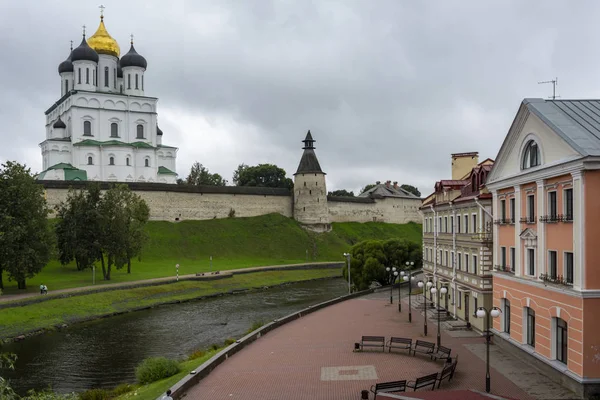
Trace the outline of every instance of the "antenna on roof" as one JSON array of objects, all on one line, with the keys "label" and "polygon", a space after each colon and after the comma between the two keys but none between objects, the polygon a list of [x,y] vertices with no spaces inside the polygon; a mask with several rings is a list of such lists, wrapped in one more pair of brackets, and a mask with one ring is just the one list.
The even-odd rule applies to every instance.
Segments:
[{"label": "antenna on roof", "polygon": [[556,87],[558,83],[558,78],[555,78],[554,80],[538,82],[538,84],[545,84],[552,83],[553,87],[553,93],[551,97],[548,98],[551,98],[553,101],[554,99],[561,97],[556,95]]}]

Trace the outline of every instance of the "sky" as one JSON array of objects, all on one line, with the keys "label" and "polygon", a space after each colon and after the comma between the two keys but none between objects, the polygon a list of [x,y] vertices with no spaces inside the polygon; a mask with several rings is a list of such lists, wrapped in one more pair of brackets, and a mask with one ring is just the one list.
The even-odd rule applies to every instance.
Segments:
[{"label": "sky", "polygon": [[481,159],[495,158],[523,98],[546,98],[552,94],[552,85],[537,83],[558,77],[557,94],[564,98],[597,98],[600,94],[600,2],[592,0],[573,1],[543,0],[525,1],[438,0],[420,1],[398,0],[163,0],[56,0],[49,2],[26,0],[0,0],[0,162],[15,159],[38,173],[43,165],[39,145],[45,138],[44,111],[60,98],[60,79],[56,67],[68,56],[70,41],[79,44],[83,24],[92,35],[99,23],[99,5],[103,3],[107,31],[119,42],[122,56],[128,51],[129,34],[134,34],[136,50],[149,61],[144,83],[146,96],[158,97],[158,122],[164,134],[162,143],[178,147],[177,173],[185,179],[194,160],[229,180],[239,164],[273,163],[285,169],[289,177],[295,172],[302,153],[302,140],[310,128],[323,171],[327,173],[328,190],[344,189],[356,191],[370,183],[389,180],[418,187],[424,196],[432,191],[436,180],[451,178],[451,153],[478,151]]}]

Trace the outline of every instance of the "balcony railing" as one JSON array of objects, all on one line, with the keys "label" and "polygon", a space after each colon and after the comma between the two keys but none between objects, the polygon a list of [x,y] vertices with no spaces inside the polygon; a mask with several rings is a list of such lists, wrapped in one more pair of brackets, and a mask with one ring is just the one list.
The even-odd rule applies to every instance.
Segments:
[{"label": "balcony railing", "polygon": [[572,279],[567,279],[569,278],[558,275],[560,276],[554,276],[550,274],[541,274],[539,278],[546,283],[550,283],[567,286],[573,286]]},{"label": "balcony railing", "polygon": [[515,223],[515,219],[513,218],[500,218],[502,219],[498,219],[494,220],[494,224],[501,225],[513,224]]},{"label": "balcony railing", "polygon": [[535,224],[536,222],[536,217],[534,216],[529,216],[525,217],[521,217],[519,221],[519,222],[524,223],[531,224]]},{"label": "balcony railing", "polygon": [[496,271],[509,273],[514,274],[514,267],[513,267],[506,265],[494,265],[494,270]]}]

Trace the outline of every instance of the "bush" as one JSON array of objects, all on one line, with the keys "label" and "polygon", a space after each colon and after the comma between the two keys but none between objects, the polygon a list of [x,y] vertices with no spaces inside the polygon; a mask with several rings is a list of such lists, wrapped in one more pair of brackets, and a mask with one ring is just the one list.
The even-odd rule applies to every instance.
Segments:
[{"label": "bush", "polygon": [[119,396],[123,394],[128,393],[134,390],[136,386],[126,383],[122,383],[124,384],[119,385],[114,389],[112,391],[113,396]]},{"label": "bush", "polygon": [[198,349],[199,350],[195,350],[190,356],[189,354],[188,360],[192,360],[200,358],[206,355],[206,351]]},{"label": "bush", "polygon": [[236,342],[236,340],[237,339],[229,338],[225,340],[224,343],[225,346],[228,346]]},{"label": "bush", "polygon": [[147,384],[172,376],[181,371],[177,361],[168,359],[164,357],[154,357],[143,360],[136,369],[136,378],[140,384]]},{"label": "bush", "polygon": [[216,351],[221,347],[217,344],[213,344],[210,346],[210,350]]},{"label": "bush", "polygon": [[21,400],[76,400],[80,397],[74,393],[68,394],[57,394],[50,390],[46,390],[38,392],[33,390],[28,391],[26,396],[22,397]]},{"label": "bush", "polygon": [[89,389],[79,395],[80,400],[108,400],[113,398],[113,397],[112,393],[108,390],[104,389]]},{"label": "bush", "polygon": [[254,321],[252,325],[248,330],[246,333],[247,334],[248,334],[262,327],[262,326],[266,324],[262,321]]}]

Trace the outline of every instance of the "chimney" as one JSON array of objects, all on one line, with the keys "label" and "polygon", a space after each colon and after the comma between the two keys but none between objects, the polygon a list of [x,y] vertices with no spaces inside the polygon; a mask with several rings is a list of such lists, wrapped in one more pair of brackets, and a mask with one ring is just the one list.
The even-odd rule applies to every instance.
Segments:
[{"label": "chimney", "polygon": [[394,189],[398,189],[398,182],[396,181],[394,182],[393,183],[393,187]]},{"label": "chimney", "polygon": [[471,171],[478,163],[478,152],[469,152],[465,153],[457,153],[451,154],[452,164],[452,180],[464,180],[468,176]]},{"label": "chimney", "polygon": [[386,181],[385,185],[388,189],[390,186],[391,182],[389,179],[388,181]]}]

